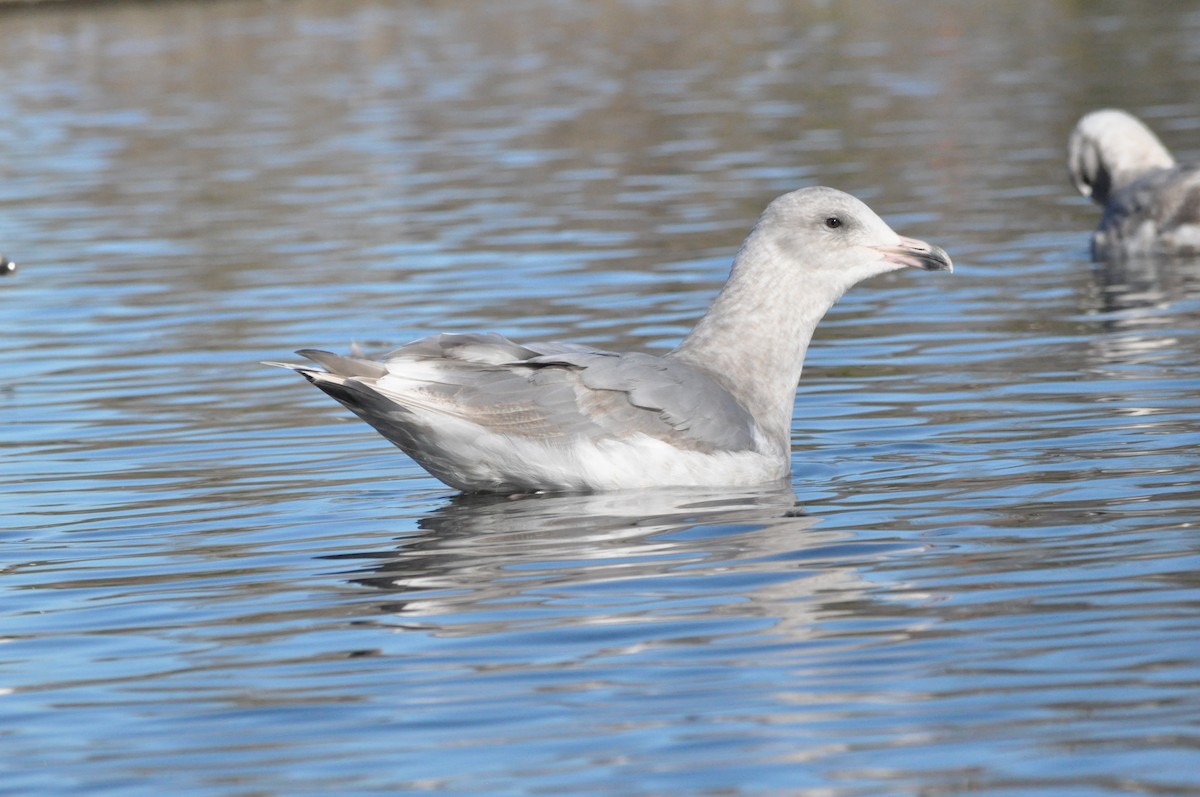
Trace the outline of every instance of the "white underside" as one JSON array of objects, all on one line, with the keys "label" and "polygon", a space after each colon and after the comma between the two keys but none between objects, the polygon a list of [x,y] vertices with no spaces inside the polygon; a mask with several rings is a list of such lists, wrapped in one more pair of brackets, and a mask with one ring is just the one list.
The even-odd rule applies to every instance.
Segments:
[{"label": "white underside", "polygon": [[680,449],[640,433],[627,439],[594,441],[582,438],[568,444],[495,434],[467,421],[439,415],[435,430],[422,437],[423,450],[409,452],[416,461],[444,482],[460,489],[526,492],[572,490],[611,490],[677,486],[749,486],[774,482],[789,475],[787,456],[770,456],[754,451],[705,453]]},{"label": "white underside", "polygon": [[[448,485],[466,491],[510,492],[601,491],[666,487],[741,487],[768,484],[786,478],[790,472],[789,451],[766,453],[770,446],[759,436],[756,447],[760,450],[703,452],[678,448],[662,440],[638,433],[623,439],[593,440],[582,436],[565,442],[562,437],[545,439],[495,433],[456,413],[458,407],[430,399],[420,388],[439,375],[435,364],[406,362],[404,373],[392,372],[373,385],[373,389],[410,415],[409,427],[416,445],[403,448],[422,467]],[[315,378],[344,384],[345,377],[316,371]]]}]

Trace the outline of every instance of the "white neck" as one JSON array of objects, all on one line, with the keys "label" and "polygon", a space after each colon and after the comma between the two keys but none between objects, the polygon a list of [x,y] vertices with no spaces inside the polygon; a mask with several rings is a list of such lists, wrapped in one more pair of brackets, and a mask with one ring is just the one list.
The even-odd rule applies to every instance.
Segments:
[{"label": "white neck", "polygon": [[790,429],[797,387],[809,343],[819,321],[848,286],[833,285],[804,268],[794,257],[786,254],[771,240],[752,234],[736,256],[728,281],[705,314],[676,349],[668,355],[710,372],[758,420],[772,448],[782,452],[790,451]]}]

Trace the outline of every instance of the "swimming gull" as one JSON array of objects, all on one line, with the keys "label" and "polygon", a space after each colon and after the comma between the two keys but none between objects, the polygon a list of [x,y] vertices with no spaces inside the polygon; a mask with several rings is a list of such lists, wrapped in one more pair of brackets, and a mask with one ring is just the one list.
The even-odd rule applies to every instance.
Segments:
[{"label": "swimming gull", "polygon": [[1105,109],[1088,113],[1078,122],[1071,135],[1068,146],[1068,168],[1071,179],[1078,190],[1104,208],[1102,220],[1092,239],[1092,256],[1097,260],[1130,255],[1200,253],[1200,164],[1179,165],[1168,150],[1148,127],[1135,117],[1121,110]]},{"label": "swimming gull", "polygon": [[786,194],[770,203],[738,251],[726,284],[686,338],[667,354],[619,353],[566,343],[516,343],[497,334],[439,334],[407,344],[377,361],[310,350],[296,352],[321,366],[267,363],[293,369],[347,407],[444,483],[467,492],[531,493],[678,486],[747,486],[783,480],[790,471],[790,424],[805,353],[819,320],[847,289],[866,278],[904,267],[951,272],[953,263],[942,248],[897,234],[864,203],[833,188],[813,187]]},{"label": "swimming gull", "polygon": [[2,254],[0,254],[0,275],[5,276],[16,272],[17,268],[15,263],[11,261]]}]

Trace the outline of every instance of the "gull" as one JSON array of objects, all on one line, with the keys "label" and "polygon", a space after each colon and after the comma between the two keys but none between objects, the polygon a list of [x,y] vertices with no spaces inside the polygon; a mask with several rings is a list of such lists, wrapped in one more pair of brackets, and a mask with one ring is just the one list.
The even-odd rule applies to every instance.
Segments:
[{"label": "gull", "polygon": [[782,195],[769,204],[737,252],[728,279],[705,314],[676,348],[662,355],[613,352],[570,343],[516,343],[496,333],[443,333],[412,342],[377,360],[313,350],[296,352],[316,364],[265,363],[292,369],[348,408],[442,482],[464,492],[516,494],[569,491],[581,492],[668,487],[741,487],[783,481],[790,474],[790,430],[797,386],[808,346],[818,322],[848,288],[872,276],[907,267],[931,271],[952,271],[951,259],[941,247],[897,234],[862,201],[835,189],[813,186]]},{"label": "gull", "polygon": [[1097,260],[1143,255],[1166,254],[1200,254],[1200,164],[1180,165],[1152,131],[1137,118],[1121,110],[1105,109],[1087,113],[1075,126],[1068,143],[1068,171],[1075,188],[1104,208],[1102,220],[1092,239],[1092,257]]}]

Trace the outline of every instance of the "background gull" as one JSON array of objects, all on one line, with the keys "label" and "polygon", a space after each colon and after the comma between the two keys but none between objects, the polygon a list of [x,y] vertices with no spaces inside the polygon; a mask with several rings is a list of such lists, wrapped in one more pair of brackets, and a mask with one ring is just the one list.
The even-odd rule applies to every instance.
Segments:
[{"label": "background gull", "polygon": [[728,280],[704,316],[676,349],[662,356],[613,352],[564,343],[518,344],[497,334],[439,334],[409,344],[376,361],[311,350],[297,352],[323,367],[269,363],[294,369],[359,416],[443,482],[464,491],[510,493],[679,486],[761,485],[786,478],[790,469],[790,425],[796,388],[809,342],[820,319],[849,287],[872,276],[904,267],[950,271],[953,265],[942,248],[898,235],[860,200],[834,189],[816,186],[783,195],[769,204],[736,255]]},{"label": "background gull", "polygon": [[1135,117],[1121,110],[1107,109],[1089,112],[1078,122],[1068,141],[1068,171],[1076,188],[1105,209],[1102,220],[1092,239],[1092,254],[1095,259],[1142,254],[1200,254],[1200,165],[1178,165],[1172,155],[1149,128]]}]

